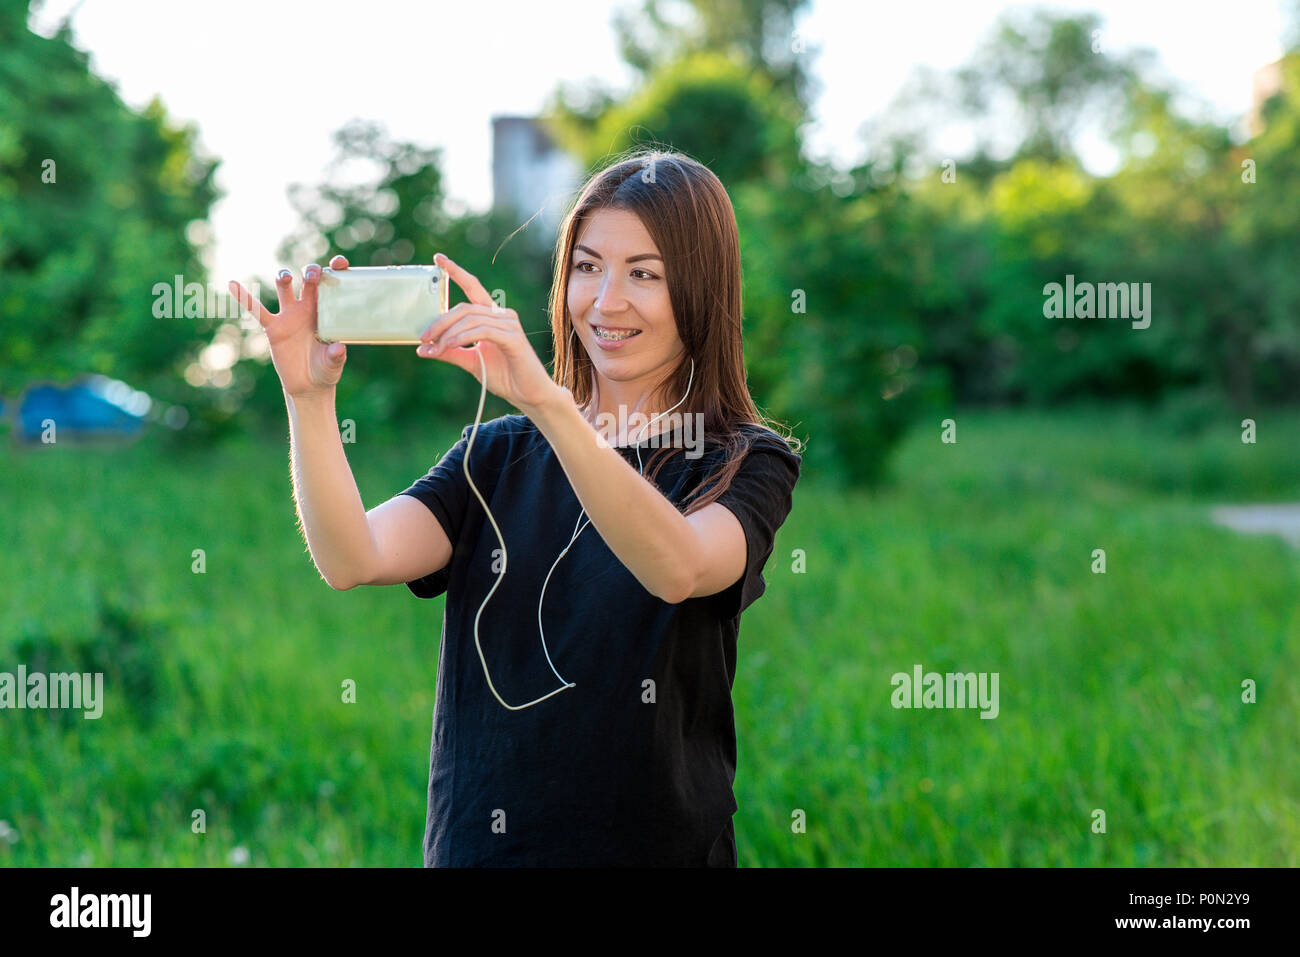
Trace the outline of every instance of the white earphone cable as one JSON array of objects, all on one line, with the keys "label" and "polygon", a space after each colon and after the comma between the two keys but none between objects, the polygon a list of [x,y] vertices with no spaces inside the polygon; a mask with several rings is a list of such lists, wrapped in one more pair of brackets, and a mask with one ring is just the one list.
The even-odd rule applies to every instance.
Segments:
[{"label": "white earphone cable", "polygon": [[[480,350],[476,346],[481,370],[481,391],[475,420],[462,462],[463,470],[471,490],[482,506],[500,544],[501,550],[501,567],[495,581],[480,605],[475,617],[473,628],[475,644],[489,688],[502,706],[510,710],[523,710],[577,684],[562,678],[551,659],[545,640],[542,622],[542,609],[547,585],[560,560],[566,555],[581,533],[590,523],[590,519],[585,517],[585,510],[580,508],[579,516],[569,542],[559,554],[546,575],[539,598],[537,616],[540,639],[545,656],[553,672],[563,685],[523,705],[511,706],[503,700],[493,684],[483,653],[479,636],[479,622],[486,605],[501,583],[507,568],[507,551],[502,533],[486,502],[472,480],[469,469],[469,458],[482,418],[487,391],[486,381],[487,377],[485,361]],[[644,425],[638,433],[638,442],[642,433],[660,419],[674,410],[686,400],[693,382],[694,363],[692,358],[686,391],[679,402]],[[639,444],[637,450],[638,470],[644,476]]]}]

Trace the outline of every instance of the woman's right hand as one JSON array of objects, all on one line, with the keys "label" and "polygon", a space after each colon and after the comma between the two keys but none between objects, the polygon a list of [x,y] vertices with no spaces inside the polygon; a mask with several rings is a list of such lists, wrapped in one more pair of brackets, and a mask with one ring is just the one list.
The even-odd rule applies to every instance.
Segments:
[{"label": "woman's right hand", "polygon": [[[229,287],[238,302],[258,320],[268,339],[273,363],[286,395],[294,399],[332,392],[340,379],[346,359],[346,346],[341,343],[324,344],[316,338],[318,285],[322,269],[314,263],[304,267],[301,296],[295,298],[292,273],[286,269],[279,271],[276,282],[279,310],[276,314],[268,313],[257,298],[248,293],[237,281],[231,281]],[[330,260],[330,269],[339,270],[348,268],[347,260],[340,255]]]}]

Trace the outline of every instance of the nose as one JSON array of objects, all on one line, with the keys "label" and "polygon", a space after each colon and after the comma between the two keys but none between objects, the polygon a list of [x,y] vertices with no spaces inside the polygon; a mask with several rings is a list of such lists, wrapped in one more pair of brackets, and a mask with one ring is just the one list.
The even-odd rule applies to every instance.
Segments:
[{"label": "nose", "polygon": [[611,273],[606,273],[601,282],[593,307],[600,314],[613,314],[624,311],[627,306],[627,302],[620,279]]}]

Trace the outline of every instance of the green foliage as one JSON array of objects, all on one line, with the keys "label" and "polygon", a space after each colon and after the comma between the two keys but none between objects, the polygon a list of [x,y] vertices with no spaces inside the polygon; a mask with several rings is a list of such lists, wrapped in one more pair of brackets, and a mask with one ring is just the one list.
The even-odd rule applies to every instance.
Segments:
[{"label": "green foliage", "polygon": [[1300,50],[1292,50],[1281,62],[1281,89],[1262,109],[1263,130],[1248,145],[1233,151],[1225,173],[1240,211],[1231,217],[1221,215],[1220,243],[1234,254],[1235,279],[1232,288],[1239,292],[1234,309],[1222,319],[1219,330],[1229,338],[1235,392],[1293,398],[1300,397],[1300,269],[1300,238],[1295,227],[1296,210],[1300,207]]},{"label": "green foliage", "polygon": [[894,191],[863,189],[842,197],[829,185],[809,178],[778,194],[757,184],[734,190],[745,271],[746,355],[752,391],[770,414],[794,427],[795,434],[809,439],[804,461],[808,470],[855,484],[873,484],[884,476],[888,453],[920,409],[941,399],[943,382],[929,370],[915,367],[922,348],[921,329],[910,306],[913,298],[906,284],[908,265],[897,255],[917,238],[912,233],[917,224],[907,200]]},{"label": "green foliage", "polygon": [[636,145],[666,144],[684,150],[708,166],[728,188],[750,179],[778,180],[798,151],[796,128],[801,114],[797,103],[781,97],[765,77],[720,54],[702,52],[677,61],[656,72],[631,98],[609,110],[598,120],[579,157],[585,167],[593,167],[606,157]]},{"label": "green foliage", "polygon": [[690,15],[684,20],[674,20],[663,15],[667,5],[660,0],[642,0],[640,7],[627,6],[616,9],[612,20],[619,49],[626,62],[644,76],[684,55],[707,51],[723,53],[740,61],[749,71],[760,73],[782,94],[808,105],[814,89],[809,72],[809,61],[817,50],[794,30],[794,17],[807,6],[807,0],[689,0],[685,7]]},{"label": "green foliage", "polygon": [[[906,121],[913,102],[899,104],[904,118],[879,125],[894,136],[880,147],[877,167],[910,168],[914,176],[905,186],[927,224],[909,258],[916,265],[905,285],[920,290],[925,360],[945,369],[958,401],[1053,402],[1092,397],[1157,399],[1184,388],[1244,411],[1258,403],[1300,397],[1300,282],[1295,277],[1294,197],[1300,187],[1300,88],[1293,56],[1284,61],[1282,91],[1263,110],[1264,133],[1238,147],[1225,127],[1178,113],[1176,90],[1159,85],[1143,71],[1148,57],[1089,45],[1100,23],[1094,16],[1039,12],[1009,14],[971,62],[946,84],[932,77],[928,89],[955,116],[965,110],[973,125],[996,129],[994,107],[1014,104],[1020,127],[1004,160],[990,160],[991,142],[982,139],[970,155],[942,161]],[[1050,317],[1044,313],[1047,283],[1064,284],[1068,275],[1079,283],[1150,283],[1150,327],[1138,330],[1122,319]],[[1079,137],[1088,123],[1109,138],[1122,157],[1112,176],[1092,176],[1079,166]]]},{"label": "green foliage", "polygon": [[989,152],[993,144],[986,131],[1004,128],[1007,107],[1019,128],[1014,127],[1015,157],[1033,157],[1052,162],[1077,157],[1077,136],[1083,124],[1104,114],[1117,119],[1142,67],[1150,61],[1150,53],[1142,51],[1121,55],[1107,49],[1100,16],[1090,13],[1066,13],[1033,8],[1011,10],[1003,15],[967,65],[956,72],[959,104],[980,130],[981,147],[976,152]]},{"label": "green foliage", "polygon": [[186,282],[203,280],[197,249],[187,237],[187,226],[204,220],[216,195],[213,178],[217,163],[195,156],[193,127],[173,128],[156,98],[141,114],[126,108],[113,88],[90,72],[86,54],[73,47],[66,31],[47,39],[29,31],[15,4],[7,4],[8,16],[0,22],[0,271],[6,277],[0,299],[0,393],[13,394],[37,378],[65,379],[90,371],[120,378],[164,401],[201,401],[181,375],[186,361],[206,340],[216,322],[202,317],[155,318],[153,286],[180,273]]}]

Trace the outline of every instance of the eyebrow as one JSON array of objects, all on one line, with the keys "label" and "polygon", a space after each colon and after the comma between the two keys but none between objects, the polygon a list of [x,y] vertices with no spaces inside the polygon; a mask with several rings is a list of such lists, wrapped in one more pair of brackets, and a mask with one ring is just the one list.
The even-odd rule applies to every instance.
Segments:
[{"label": "eyebrow", "polygon": [[[629,263],[652,259],[662,261],[662,257],[656,254],[644,253],[629,257],[624,262]],[[581,250],[598,258],[603,258],[600,254],[593,249],[581,244],[577,244],[574,250]]]}]

